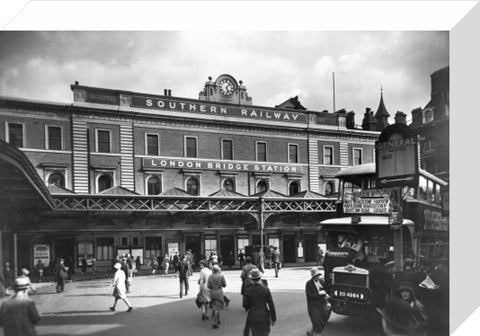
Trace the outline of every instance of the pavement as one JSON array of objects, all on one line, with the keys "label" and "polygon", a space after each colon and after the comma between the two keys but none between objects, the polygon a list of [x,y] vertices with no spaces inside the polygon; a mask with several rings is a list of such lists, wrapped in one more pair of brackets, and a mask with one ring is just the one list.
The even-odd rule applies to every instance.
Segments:
[{"label": "pavement", "polygon": [[[44,336],[87,335],[117,336],[168,335],[182,336],[222,335],[242,335],[246,314],[241,305],[240,289],[241,285],[240,270],[222,270],[228,286],[223,290],[231,300],[230,306],[221,312],[221,324],[219,329],[212,329],[210,321],[202,321],[200,312],[194,302],[198,289],[198,271],[190,279],[190,288],[189,295],[179,299],[179,280],[173,275],[147,275],[135,277],[128,298],[134,308],[131,313],[126,312],[127,306],[121,300],[117,304],[117,310],[113,313],[107,308],[113,304],[111,278],[79,279],[65,285],[65,293],[56,293],[53,281],[33,285],[37,288],[37,293],[29,295],[35,301],[42,318],[37,327],[38,335]],[[307,313],[304,289],[305,282],[310,279],[309,267],[281,268],[279,277],[275,279],[274,270],[265,270],[263,277],[269,284],[277,311],[277,324],[272,327],[271,336],[286,336],[305,335],[311,324]],[[351,335],[381,335],[378,321],[359,320],[332,314],[330,335],[348,335],[352,329]],[[4,336],[3,332],[0,328],[0,336]]]}]

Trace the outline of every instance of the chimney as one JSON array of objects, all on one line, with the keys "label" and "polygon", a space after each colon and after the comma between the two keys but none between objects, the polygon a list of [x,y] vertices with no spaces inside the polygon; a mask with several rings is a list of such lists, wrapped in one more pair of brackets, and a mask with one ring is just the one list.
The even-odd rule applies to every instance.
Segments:
[{"label": "chimney", "polygon": [[371,131],[375,131],[376,129],[376,120],[372,111],[371,108],[367,107],[365,111],[364,117],[362,121],[362,129],[364,130]]},{"label": "chimney", "polygon": [[169,88],[168,92],[168,96],[171,96],[171,90]]},{"label": "chimney", "polygon": [[75,85],[78,86],[79,84],[79,82],[77,81],[75,81]]},{"label": "chimney", "polygon": [[400,111],[397,111],[394,118],[395,119],[395,123],[400,124],[406,124],[406,114]]},{"label": "chimney", "polygon": [[168,90],[166,89],[164,89],[164,96],[167,96],[168,94]]},{"label": "chimney", "polygon": [[347,113],[346,124],[347,129],[354,129],[355,127],[355,115],[354,111],[351,111]]}]

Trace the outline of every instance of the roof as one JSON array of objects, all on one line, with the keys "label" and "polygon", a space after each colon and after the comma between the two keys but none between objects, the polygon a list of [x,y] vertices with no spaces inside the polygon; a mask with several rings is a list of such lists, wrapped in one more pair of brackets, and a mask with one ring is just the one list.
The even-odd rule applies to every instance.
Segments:
[{"label": "roof", "polygon": [[186,196],[190,197],[195,196],[189,193],[184,190],[183,190],[176,187],[166,190],[159,195],[161,196]]},{"label": "roof", "polygon": [[261,192],[251,195],[251,197],[255,197],[272,198],[283,198],[288,197],[285,195],[270,189],[269,190]]},{"label": "roof", "polygon": [[55,194],[75,194],[73,191],[63,187],[59,186],[55,184],[51,184],[47,186],[47,188],[52,195]]},{"label": "roof", "polygon": [[126,188],[119,186],[114,186],[114,187],[107,189],[99,193],[99,194],[106,195],[139,195],[139,194]]},{"label": "roof", "polygon": [[[349,217],[345,217],[328,219],[320,222],[321,225],[347,225],[345,224],[354,225],[390,225],[388,216],[353,216]],[[402,225],[407,226],[413,226],[414,222],[408,219],[403,219]],[[352,224],[352,217],[357,217],[361,219],[356,224]]]},{"label": "roof", "polygon": [[209,195],[209,196],[216,197],[227,197],[231,198],[238,197],[246,197],[245,195],[232,191],[225,189],[221,189]]},{"label": "roof", "polygon": [[376,119],[377,118],[381,116],[390,116],[390,115],[387,110],[384,103],[383,98],[383,93],[381,93],[381,96],[379,105],[375,114]]},{"label": "roof", "polygon": [[294,97],[290,98],[285,101],[282,103],[274,107],[279,108],[289,109],[300,110],[307,110],[300,102],[298,99],[298,95]]},{"label": "roof", "polygon": [[303,191],[289,197],[296,198],[315,199],[319,199],[328,198],[327,196],[308,190],[304,190],[306,191]]}]

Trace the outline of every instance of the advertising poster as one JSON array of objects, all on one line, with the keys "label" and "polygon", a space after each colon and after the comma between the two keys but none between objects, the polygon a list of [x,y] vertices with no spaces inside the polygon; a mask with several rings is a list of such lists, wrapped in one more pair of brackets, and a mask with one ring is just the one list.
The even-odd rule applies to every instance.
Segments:
[{"label": "advertising poster", "polygon": [[49,264],[50,258],[50,246],[47,244],[35,244],[33,248],[33,257],[35,265],[38,263],[38,260],[41,260],[45,266],[46,268]]}]

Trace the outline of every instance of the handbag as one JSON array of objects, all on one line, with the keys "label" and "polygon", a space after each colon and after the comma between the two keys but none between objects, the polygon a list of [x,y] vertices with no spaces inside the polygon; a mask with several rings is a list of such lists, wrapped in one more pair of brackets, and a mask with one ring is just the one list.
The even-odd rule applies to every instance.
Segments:
[{"label": "handbag", "polygon": [[202,306],[203,302],[202,297],[201,299],[201,295],[200,291],[197,295],[196,300],[195,298],[195,303],[199,309]]}]

